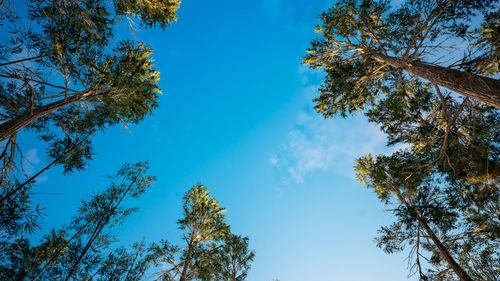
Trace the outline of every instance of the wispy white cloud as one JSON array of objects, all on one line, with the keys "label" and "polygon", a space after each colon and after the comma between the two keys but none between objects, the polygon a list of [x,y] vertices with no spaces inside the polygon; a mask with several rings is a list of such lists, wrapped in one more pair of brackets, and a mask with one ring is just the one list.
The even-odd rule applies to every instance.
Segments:
[{"label": "wispy white cloud", "polygon": [[271,165],[275,167],[283,173],[283,182],[288,183],[304,183],[308,175],[318,172],[332,172],[342,176],[354,177],[353,164],[355,159],[369,153],[384,153],[389,150],[385,147],[386,137],[374,124],[369,124],[365,118],[360,117],[325,119],[313,110],[312,98],[317,95],[318,84],[311,84],[321,80],[322,72],[312,72],[306,68],[300,67],[298,72],[303,85],[302,95],[306,97],[304,110],[298,113],[295,123],[286,136],[281,146],[269,160]]},{"label": "wispy white cloud", "polygon": [[303,183],[307,175],[320,171],[330,171],[343,176],[353,177],[353,163],[355,159],[367,153],[381,153],[385,151],[384,147],[386,140],[384,134],[376,127],[367,123],[364,119],[359,118],[348,120],[325,120],[314,112],[308,113],[302,112],[298,117],[294,128],[290,130],[282,146],[270,160],[271,164],[285,171],[284,182]]}]

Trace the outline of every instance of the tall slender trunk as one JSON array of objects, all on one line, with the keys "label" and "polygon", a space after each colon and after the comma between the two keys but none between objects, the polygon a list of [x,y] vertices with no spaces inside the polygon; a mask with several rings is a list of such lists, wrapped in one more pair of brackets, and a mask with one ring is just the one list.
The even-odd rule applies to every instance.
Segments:
[{"label": "tall slender trunk", "polygon": [[416,61],[406,62],[398,58],[384,55],[379,53],[370,53],[376,60],[383,63],[403,70],[420,77],[430,82],[444,87],[468,97],[495,107],[500,109],[500,80],[495,79],[444,67]]},{"label": "tall slender trunk", "polygon": [[190,264],[191,256],[193,248],[193,243],[190,243],[186,257],[186,260],[183,266],[183,268],[179,281],[187,281],[187,271]]},{"label": "tall slender trunk", "polygon": [[453,258],[445,246],[441,242],[426,222],[419,216],[419,222],[421,226],[422,226],[436,246],[441,254],[458,277],[463,281],[474,281],[467,273]]},{"label": "tall slender trunk", "polygon": [[457,263],[449,252],[447,248],[443,245],[439,238],[438,238],[422,216],[421,213],[408,203],[399,191],[397,189],[393,191],[396,195],[401,203],[403,203],[408,209],[416,211],[415,212],[419,223],[431,239],[441,255],[446,261],[451,268],[460,279],[462,281],[474,281],[461,266]]},{"label": "tall slender trunk", "polygon": [[0,125],[0,142],[5,140],[33,122],[42,117],[53,112],[73,103],[77,102],[83,96],[79,95],[75,95],[66,99],[62,99],[35,109],[31,112],[26,113],[1,124]]}]

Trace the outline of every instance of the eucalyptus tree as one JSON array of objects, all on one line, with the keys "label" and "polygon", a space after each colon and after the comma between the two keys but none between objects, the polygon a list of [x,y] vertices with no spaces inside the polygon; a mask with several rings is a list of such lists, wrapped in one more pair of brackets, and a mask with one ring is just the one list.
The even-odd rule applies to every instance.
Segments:
[{"label": "eucalyptus tree", "polygon": [[182,281],[193,280],[199,277],[201,269],[205,270],[208,265],[218,253],[217,246],[229,233],[229,227],[226,223],[224,213],[226,209],[220,207],[219,202],[211,196],[208,189],[202,185],[199,184],[194,186],[184,195],[183,212],[183,218],[178,221],[179,227],[183,232],[182,240],[184,244],[181,246],[176,246],[163,239],[160,243],[154,243],[150,246],[148,259],[155,267],[168,268],[157,273],[158,278],[155,280],[177,280]]},{"label": "eucalyptus tree", "polygon": [[[28,0],[24,17],[18,16],[2,22],[10,31],[10,38],[0,45],[0,141],[3,147],[0,155],[2,180],[7,177],[7,172],[15,168],[22,169],[16,153],[19,149],[17,136],[20,130],[30,131],[49,144],[48,155],[54,159],[59,150],[70,150],[77,169],[83,168],[86,161],[91,158],[92,148],[90,138],[95,133],[120,123],[125,125],[137,123],[153,112],[158,105],[159,85],[159,72],[154,68],[151,48],[142,43],[115,37],[114,30],[121,21],[138,19],[147,29],[156,26],[164,28],[176,20],[176,12],[181,1],[175,0],[131,1],[127,0],[107,1],[103,0]],[[71,146],[62,146],[70,142]]]},{"label": "eucalyptus tree", "polygon": [[[321,14],[321,24],[316,27],[316,31],[321,34],[320,38],[313,40],[303,63],[314,68],[322,68],[326,73],[326,78],[320,90],[320,96],[315,99],[317,111],[327,117],[339,114],[344,117],[348,114],[368,108],[376,103],[378,99],[390,94],[389,88],[408,75],[417,76],[435,85],[444,87],[465,96],[499,108],[500,104],[500,81],[490,76],[498,73],[499,38],[498,27],[498,0],[406,0],[400,7],[391,9],[390,1],[364,0],[343,0],[336,3],[333,7]],[[479,14],[485,14],[485,19],[481,27],[471,27],[472,17]],[[456,59],[462,55],[455,47],[463,42],[469,46],[463,59]]]},{"label": "eucalyptus tree", "polygon": [[155,181],[154,177],[145,174],[149,164],[140,162],[133,164],[125,164],[112,179],[119,179],[118,183],[112,182],[108,188],[91,196],[89,200],[84,200],[69,225],[59,229],[55,229],[43,236],[40,244],[36,246],[30,245],[30,241],[21,235],[0,241],[3,251],[0,264],[0,279],[5,280],[137,280],[134,276],[142,276],[147,268],[144,258],[145,248],[144,243],[134,245],[131,252],[120,248],[112,251],[108,248],[115,239],[114,228],[122,223],[135,209],[124,205],[129,198],[137,198],[150,188]]}]

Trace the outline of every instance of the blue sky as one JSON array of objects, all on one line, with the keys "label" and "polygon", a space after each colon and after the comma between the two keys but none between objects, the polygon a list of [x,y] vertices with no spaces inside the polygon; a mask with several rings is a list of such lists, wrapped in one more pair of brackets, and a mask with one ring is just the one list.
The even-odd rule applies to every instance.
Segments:
[{"label": "blue sky", "polygon": [[[37,200],[47,208],[44,229],[67,222],[81,200],[95,190],[105,187],[107,182],[105,175],[114,173],[122,163],[150,159],[152,174],[159,178],[155,187],[135,204],[141,209],[121,227],[121,243],[130,243],[146,237],[148,241],[166,239],[177,242],[181,234],[175,222],[181,215],[182,194],[193,185],[201,181],[228,210],[227,217],[234,233],[250,236],[250,244],[257,254],[247,281],[259,281],[277,278],[282,281],[327,280],[403,280],[408,276],[406,254],[387,255],[375,246],[373,239],[379,226],[392,222],[374,193],[355,182],[352,166],[354,159],[368,153],[389,152],[395,148],[384,148],[385,136],[360,116],[343,119],[325,120],[314,112],[312,100],[321,81],[321,73],[311,71],[299,64],[311,39],[315,37],[313,26],[318,23],[317,15],[331,5],[331,1],[309,0],[218,1],[186,0],[181,5],[178,22],[166,30],[135,30],[135,37],[153,47],[156,66],[160,71],[163,93],[158,111],[138,125],[113,128],[95,138],[96,157],[86,172],[63,177],[57,167],[44,175],[35,190]],[[42,146],[26,135],[23,144],[27,154],[25,166],[35,172],[45,164]],[[124,36],[130,36],[130,31],[125,28],[119,32]]]}]

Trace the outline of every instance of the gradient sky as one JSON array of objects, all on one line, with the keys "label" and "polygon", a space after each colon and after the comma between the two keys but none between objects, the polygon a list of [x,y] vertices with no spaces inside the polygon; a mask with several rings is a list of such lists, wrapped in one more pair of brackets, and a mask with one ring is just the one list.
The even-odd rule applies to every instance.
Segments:
[{"label": "gradient sky", "polygon": [[[182,195],[194,184],[202,182],[228,211],[227,218],[233,232],[250,237],[250,245],[257,253],[247,281],[269,281],[275,277],[282,281],[371,280],[389,281],[404,280],[408,277],[406,254],[388,255],[376,247],[373,240],[380,226],[390,224],[391,219],[373,192],[358,184],[354,177],[353,160],[369,152],[374,153],[389,152],[395,148],[384,148],[385,136],[361,116],[326,120],[314,112],[312,100],[321,81],[321,73],[308,70],[299,64],[311,39],[315,37],[313,26],[318,23],[318,14],[331,5],[332,1],[316,0],[266,0],[228,1],[185,0],[181,5],[178,22],[166,30],[135,30],[135,37],[153,47],[156,66],[160,71],[163,93],[158,111],[137,126],[113,128],[95,138],[96,157],[85,172],[63,177],[58,167],[45,174],[33,191],[38,193],[34,199],[47,208],[43,226],[46,232],[50,227],[67,223],[83,198],[107,185],[105,175],[113,174],[123,163],[149,159],[152,167],[150,173],[158,177],[157,185],[134,204],[140,208],[121,228],[120,243],[131,243],[146,237],[148,241],[167,239],[177,243],[181,235],[176,224],[181,215]],[[44,150],[33,138],[25,135],[23,144],[26,156],[25,167],[32,173],[45,165]],[[130,36],[130,29],[120,29],[123,36]]]}]

